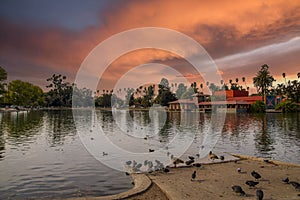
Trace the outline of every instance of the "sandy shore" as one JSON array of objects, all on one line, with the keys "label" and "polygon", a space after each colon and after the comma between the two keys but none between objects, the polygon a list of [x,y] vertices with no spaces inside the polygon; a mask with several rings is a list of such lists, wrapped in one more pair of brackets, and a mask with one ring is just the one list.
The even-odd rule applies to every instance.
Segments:
[{"label": "sandy shore", "polygon": [[[246,199],[256,199],[255,193],[257,188],[263,190],[265,200],[293,200],[300,199],[300,191],[296,191],[292,185],[286,184],[281,181],[284,177],[289,177],[290,181],[295,181],[300,182],[300,165],[275,164],[249,159],[245,160],[240,160],[236,163],[232,162],[209,164],[203,164],[200,168],[192,167],[171,168],[169,173],[156,172],[150,174],[146,174],[152,182],[152,186],[144,192],[135,196],[127,198],[132,200],[153,199],[163,200],[167,199],[178,200],[187,199],[208,200],[206,199],[214,200],[221,199],[225,200]],[[250,190],[249,186],[245,184],[246,180],[254,180],[250,173],[254,170],[261,174],[262,178],[256,188]],[[240,196],[234,193],[231,188],[232,185],[240,185],[246,193],[246,196]],[[191,181],[191,176],[195,169],[197,173],[196,181]],[[241,168],[242,173],[237,173],[237,168]]]}]

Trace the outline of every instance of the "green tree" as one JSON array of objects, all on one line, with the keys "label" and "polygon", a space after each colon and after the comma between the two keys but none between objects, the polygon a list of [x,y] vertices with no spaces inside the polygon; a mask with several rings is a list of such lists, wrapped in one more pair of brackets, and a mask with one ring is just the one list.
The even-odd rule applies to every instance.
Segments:
[{"label": "green tree", "polygon": [[3,83],[1,83],[7,79],[7,74],[5,70],[0,66],[0,95],[1,101],[2,103],[2,99],[4,92],[5,94],[5,88]]},{"label": "green tree", "polygon": [[265,103],[262,101],[256,101],[255,103],[251,104],[250,111],[253,113],[264,113],[265,111]]},{"label": "green tree", "polygon": [[261,69],[256,75],[253,79],[253,83],[254,85],[260,93],[261,95],[262,93],[262,99],[265,103],[265,97],[270,88],[275,80],[270,74],[269,70],[269,66],[265,64],[261,66]]},{"label": "green tree", "polygon": [[155,100],[156,103],[158,103],[163,106],[168,106],[168,104],[169,102],[177,100],[177,99],[174,94],[170,91],[169,82],[166,78],[162,78],[160,83],[159,85],[158,94]]},{"label": "green tree", "polygon": [[297,106],[295,102],[287,101],[283,101],[285,102],[279,102],[281,103],[277,104],[275,109],[280,110],[282,110],[283,114],[284,113],[296,112],[297,110]]},{"label": "green tree", "polygon": [[10,82],[8,87],[9,93],[8,95],[9,103],[14,105],[23,106],[41,106],[45,104],[44,95],[42,89],[28,82],[24,82],[19,80],[15,80],[11,82]]},{"label": "green tree", "polygon": [[178,86],[178,87],[175,93],[177,98],[180,99],[181,99],[183,93],[184,94],[187,90],[187,86],[186,86],[182,83],[181,82]]},{"label": "green tree", "polygon": [[50,88],[50,90],[46,95],[47,105],[50,106],[55,106],[59,107],[64,106],[69,107],[72,105],[72,101],[73,83],[72,85],[68,82],[66,82],[66,76],[62,76],[60,73],[59,75],[53,74],[52,77],[48,78],[47,81],[51,83],[45,87]]}]

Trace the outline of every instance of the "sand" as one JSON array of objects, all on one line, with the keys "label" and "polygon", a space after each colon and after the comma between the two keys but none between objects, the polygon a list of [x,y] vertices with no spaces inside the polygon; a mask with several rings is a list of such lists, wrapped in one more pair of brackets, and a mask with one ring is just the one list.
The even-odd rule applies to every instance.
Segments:
[{"label": "sand", "polygon": [[[300,200],[300,191],[296,191],[292,185],[286,184],[281,181],[284,178],[289,177],[290,181],[295,181],[300,182],[300,165],[273,164],[255,160],[245,159],[247,160],[239,160],[237,163],[233,162],[207,164],[203,164],[200,168],[192,167],[170,168],[170,173],[156,172],[147,175],[152,180],[152,184],[150,188],[141,194],[128,198],[132,200],[152,199],[165,200],[165,199],[180,200],[184,199],[211,200],[224,199],[222,200],[249,199],[256,199],[256,190],[259,189],[263,190],[265,200]],[[256,188],[250,190],[249,186],[245,184],[246,180],[255,180],[251,175],[251,170],[254,170],[261,174],[262,178]],[[246,196],[240,196],[234,193],[231,188],[232,185],[240,185],[246,193]],[[194,170],[196,170],[197,174],[196,180],[191,181],[191,176]],[[241,168],[242,173],[237,173],[237,168]]]}]

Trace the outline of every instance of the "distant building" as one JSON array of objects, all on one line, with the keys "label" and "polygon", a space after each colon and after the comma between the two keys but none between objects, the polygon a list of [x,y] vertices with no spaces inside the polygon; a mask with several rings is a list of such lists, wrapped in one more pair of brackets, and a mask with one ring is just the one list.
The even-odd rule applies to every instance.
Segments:
[{"label": "distant building", "polygon": [[171,102],[169,102],[169,110],[174,111],[181,111],[194,110],[198,108],[200,112],[210,112],[213,110],[220,112],[224,111],[229,112],[248,112],[252,104],[259,100],[262,100],[262,96],[249,96],[248,91],[242,90],[227,90],[225,91],[216,91],[214,94],[215,97],[223,97],[224,100],[216,101],[211,101],[211,95],[201,94],[203,93],[198,93],[193,95],[193,100],[184,99]]}]

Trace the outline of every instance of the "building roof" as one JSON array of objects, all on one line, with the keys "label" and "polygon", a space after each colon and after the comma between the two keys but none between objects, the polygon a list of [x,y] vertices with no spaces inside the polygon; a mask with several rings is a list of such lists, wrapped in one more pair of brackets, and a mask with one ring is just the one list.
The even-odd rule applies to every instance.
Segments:
[{"label": "building roof", "polygon": [[229,105],[227,104],[233,105],[237,105],[235,104],[242,105],[247,105],[251,104],[251,103],[243,101],[212,101],[210,102],[201,102],[197,105]]},{"label": "building roof", "polygon": [[193,100],[185,99],[179,99],[181,100],[178,100],[174,101],[168,103],[170,104],[178,104],[182,103],[189,104],[194,104],[198,103]]},{"label": "building roof", "polygon": [[251,101],[255,101],[262,100],[262,96],[249,96],[245,97],[229,97],[225,100],[230,101],[249,101],[247,102]]}]

